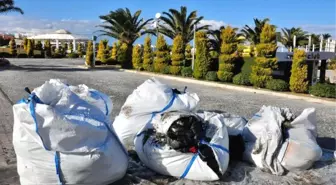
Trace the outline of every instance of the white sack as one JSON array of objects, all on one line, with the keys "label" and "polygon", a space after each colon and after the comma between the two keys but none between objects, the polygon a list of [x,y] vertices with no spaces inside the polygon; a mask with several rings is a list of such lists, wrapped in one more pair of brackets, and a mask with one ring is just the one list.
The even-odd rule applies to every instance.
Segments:
[{"label": "white sack", "polygon": [[132,95],[129,95],[121,109],[120,113],[115,119],[113,126],[117,134],[121,141],[127,148],[134,146],[134,139],[137,133],[148,123],[151,118],[153,113],[158,112],[163,113],[163,112],[179,110],[180,111],[193,111],[196,107],[199,101],[199,98],[196,93],[192,93],[186,92],[187,93],[177,94],[173,93],[172,88],[167,85],[163,84],[154,78],[152,78],[147,80],[133,91]]},{"label": "white sack", "polygon": [[[245,150],[244,154],[245,160],[252,162],[265,171],[271,171],[273,174],[280,175],[284,174],[284,169],[291,171],[302,170],[309,169],[315,161],[319,160],[323,152],[316,142],[317,133],[316,128],[316,116],[314,107],[306,109],[296,118],[286,107],[285,109],[268,106],[263,106],[259,112],[249,121],[243,133],[243,137],[246,142]],[[291,128],[287,129],[288,137],[285,142],[281,142],[287,136],[283,134],[281,126],[286,121]]]},{"label": "white sack", "polygon": [[75,93],[77,95],[82,99],[93,105],[97,107],[103,112],[106,114],[104,115],[110,115],[112,111],[113,107],[113,105],[112,101],[109,96],[94,89],[91,89],[84,84],[80,84],[82,85],[74,86],[69,86],[71,91]]},{"label": "white sack", "polygon": [[[161,174],[194,180],[211,181],[218,180],[219,178],[217,174],[208,166],[206,162],[202,161],[198,154],[188,153],[184,153],[171,149],[168,145],[162,146],[154,142],[154,136],[150,136],[148,140],[144,143],[145,134],[139,134],[135,140],[135,149],[141,161],[149,168]],[[207,137],[211,138],[210,145],[218,162],[220,172],[224,174],[227,169],[229,161],[229,152],[228,154],[229,142],[227,128],[223,122],[222,115],[220,114],[206,112],[197,114],[206,121],[208,125],[206,132]],[[160,127],[164,126],[161,121],[161,115],[157,114],[152,121],[153,125],[148,125],[144,130],[150,128],[154,125],[161,125]],[[179,118],[175,117],[175,120],[171,119],[172,122]],[[189,165],[191,165],[188,172],[187,170]],[[226,149],[225,151],[219,147]],[[166,130],[165,128],[160,130]]]},{"label": "white sack", "polygon": [[246,160],[252,160],[255,164],[257,166],[263,170],[272,172],[272,174],[281,175],[284,173],[284,170],[280,163],[276,157],[277,152],[281,146],[282,142],[282,134],[281,125],[287,120],[292,120],[294,116],[288,108],[284,109],[276,107],[268,106],[263,106],[259,112],[250,120],[249,120],[243,133],[244,140],[248,142],[247,143],[245,149],[245,156]]},{"label": "white sack", "polygon": [[278,159],[283,167],[290,171],[306,170],[312,166],[314,162],[319,160],[322,155],[322,151],[316,141],[317,134],[316,125],[316,113],[314,108],[308,108],[303,111],[291,124],[292,128],[288,129],[288,139],[284,142],[278,155]]},{"label": "white sack", "polygon": [[[41,86],[35,89],[30,97],[30,101],[18,103],[13,106],[14,119],[13,136],[13,143],[17,158],[17,167],[21,184],[59,184],[64,181],[67,184],[109,184],[121,178],[125,175],[128,164],[128,158],[120,142],[112,129],[108,127],[110,120],[101,110],[82,99],[70,90],[70,87],[58,80],[50,80]],[[43,103],[39,102],[40,99]]]}]

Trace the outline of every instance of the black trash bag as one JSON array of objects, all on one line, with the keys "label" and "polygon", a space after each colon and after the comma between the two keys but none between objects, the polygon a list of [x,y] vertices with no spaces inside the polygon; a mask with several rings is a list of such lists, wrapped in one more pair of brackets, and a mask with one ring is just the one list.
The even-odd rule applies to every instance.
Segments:
[{"label": "black trash bag", "polygon": [[166,144],[175,150],[179,151],[183,153],[198,153],[201,158],[220,178],[221,174],[219,170],[219,166],[214,154],[213,150],[210,146],[201,143],[201,139],[207,142],[210,142],[211,138],[206,138],[205,135],[206,127],[206,123],[204,123],[202,119],[195,115],[185,115],[173,122],[168,130],[166,134],[158,133],[156,132],[155,136],[158,143],[162,145]]}]

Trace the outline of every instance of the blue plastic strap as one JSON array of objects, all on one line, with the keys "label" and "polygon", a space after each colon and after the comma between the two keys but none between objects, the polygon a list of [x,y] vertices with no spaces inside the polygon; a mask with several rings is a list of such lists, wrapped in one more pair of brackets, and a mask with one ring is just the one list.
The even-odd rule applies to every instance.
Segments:
[{"label": "blue plastic strap", "polygon": [[[42,143],[45,150],[50,151],[45,145],[41,136],[39,132],[36,116],[35,107],[37,102],[38,103],[43,104],[43,103],[33,92],[28,99],[28,101],[22,100],[19,102],[24,102],[28,104],[29,102],[29,106],[30,112],[35,124],[35,130],[37,134],[40,138]],[[58,176],[60,183],[63,185],[64,183],[62,180],[60,173],[60,165],[59,154],[57,151],[55,154],[55,162],[56,172]]]},{"label": "blue plastic strap", "polygon": [[211,147],[217,148],[225,152],[229,153],[229,150],[226,148],[220,145],[215,144],[207,142],[203,140],[199,141],[203,144],[205,144]]},{"label": "blue plastic strap", "polygon": [[256,114],[255,113],[254,117],[262,117],[260,115]]},{"label": "blue plastic strap", "polygon": [[55,162],[56,172],[58,176],[59,182],[63,185],[64,185],[64,183],[61,177],[60,161],[60,159],[59,152],[56,151],[55,154]]},{"label": "blue plastic strap", "polygon": [[107,103],[102,97],[103,96],[99,95],[99,93],[95,91],[90,91],[91,93],[97,96],[104,101],[105,107],[106,112],[105,115],[108,115],[109,111]]},{"label": "blue plastic strap", "polygon": [[[150,123],[155,116],[156,114],[161,113],[169,109],[173,104],[176,97],[175,93],[172,93],[172,97],[168,104],[161,110],[159,111],[152,112],[151,117],[147,123],[147,124]],[[138,137],[144,133],[144,131],[140,132],[140,133],[135,136]]]},{"label": "blue plastic strap", "polygon": [[185,178],[190,170],[191,167],[198,156],[198,154],[197,154],[193,155],[193,156],[186,168],[184,172],[181,176],[180,178]]}]

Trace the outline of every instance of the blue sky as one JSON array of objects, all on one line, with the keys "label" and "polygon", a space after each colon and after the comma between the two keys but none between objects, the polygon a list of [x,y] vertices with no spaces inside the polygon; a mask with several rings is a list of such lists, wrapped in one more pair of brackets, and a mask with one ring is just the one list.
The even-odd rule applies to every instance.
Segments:
[{"label": "blue sky", "polygon": [[16,5],[20,7],[24,10],[25,14],[22,16],[16,13],[11,13],[0,16],[0,25],[4,25],[0,30],[11,32],[16,31],[39,32],[45,32],[50,30],[64,28],[74,33],[89,35],[97,28],[93,27],[99,23],[99,15],[106,14],[111,10],[127,7],[133,12],[141,8],[143,18],[152,18],[158,12],[166,11],[170,8],[178,8],[183,5],[188,7],[188,11],[197,10],[199,15],[203,16],[207,23],[211,24],[215,27],[225,24],[229,24],[236,27],[242,27],[246,24],[253,25],[253,18],[270,18],[272,24],[276,24],[279,28],[286,27],[299,26],[310,32],[319,33],[330,33],[335,39],[336,33],[335,9],[336,7],[335,0],[283,0],[279,1],[263,0],[170,0],[163,1],[145,0],[112,0],[47,0],[16,0]]}]

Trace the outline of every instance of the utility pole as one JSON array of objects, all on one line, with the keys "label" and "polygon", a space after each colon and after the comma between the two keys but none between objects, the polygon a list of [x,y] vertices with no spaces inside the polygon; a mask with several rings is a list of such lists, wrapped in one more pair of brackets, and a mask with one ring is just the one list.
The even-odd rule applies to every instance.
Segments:
[{"label": "utility pole", "polygon": [[193,37],[193,45],[192,60],[192,70],[194,70],[194,66],[195,56],[196,47],[195,46],[196,32],[196,24],[194,24],[193,29],[194,34]]},{"label": "utility pole", "polygon": [[93,60],[91,64],[91,67],[94,68],[95,66],[95,43],[97,39],[97,37],[96,36],[92,36],[93,44]]}]

